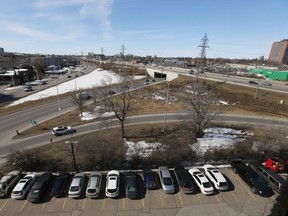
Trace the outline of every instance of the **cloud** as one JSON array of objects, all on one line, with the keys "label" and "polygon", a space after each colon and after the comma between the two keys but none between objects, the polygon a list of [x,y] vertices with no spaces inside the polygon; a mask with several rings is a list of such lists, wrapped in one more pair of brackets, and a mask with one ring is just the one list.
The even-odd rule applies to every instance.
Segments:
[{"label": "cloud", "polygon": [[[112,8],[114,3],[114,0],[48,0],[50,1],[44,0],[35,0],[35,4],[34,5],[37,9],[43,11],[40,13],[42,17],[48,11],[52,11],[48,9],[53,9],[73,7],[77,7],[78,11],[78,14],[83,18],[88,18],[97,20],[102,27],[104,32],[103,34],[104,38],[110,38],[111,36],[112,24],[111,26],[110,16],[112,12]],[[63,9],[63,13],[65,13],[64,11]],[[54,16],[49,16],[52,17]]]},{"label": "cloud", "polygon": [[5,20],[1,20],[0,23],[0,27],[6,30],[26,36],[42,40],[49,41],[71,40],[73,40],[78,37],[77,33],[76,32],[63,35],[60,36],[54,33],[42,31],[40,30],[34,29],[30,27],[25,26],[25,24]]}]

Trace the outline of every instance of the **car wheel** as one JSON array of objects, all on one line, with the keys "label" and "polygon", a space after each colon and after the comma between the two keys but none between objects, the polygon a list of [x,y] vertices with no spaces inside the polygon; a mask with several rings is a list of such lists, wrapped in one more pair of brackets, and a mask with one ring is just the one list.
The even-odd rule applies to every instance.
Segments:
[{"label": "car wheel", "polygon": [[254,187],[252,187],[251,190],[252,193],[256,194],[257,193],[257,189]]},{"label": "car wheel", "polygon": [[236,174],[238,174],[238,170],[235,168],[233,168],[232,171]]}]

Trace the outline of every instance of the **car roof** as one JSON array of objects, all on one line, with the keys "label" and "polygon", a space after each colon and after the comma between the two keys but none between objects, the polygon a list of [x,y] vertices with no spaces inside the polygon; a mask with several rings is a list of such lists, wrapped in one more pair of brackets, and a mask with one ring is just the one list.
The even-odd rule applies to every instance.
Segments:
[{"label": "car roof", "polygon": [[28,180],[35,177],[37,175],[33,174],[28,174],[21,179],[20,180],[17,184],[13,190],[14,191],[22,190]]},{"label": "car roof", "polygon": [[167,166],[160,166],[159,169],[162,174],[163,177],[168,178],[166,177],[171,177],[169,170]]},{"label": "car roof", "polygon": [[112,170],[108,172],[107,175],[107,176],[112,175],[120,175],[119,171],[115,170]]}]

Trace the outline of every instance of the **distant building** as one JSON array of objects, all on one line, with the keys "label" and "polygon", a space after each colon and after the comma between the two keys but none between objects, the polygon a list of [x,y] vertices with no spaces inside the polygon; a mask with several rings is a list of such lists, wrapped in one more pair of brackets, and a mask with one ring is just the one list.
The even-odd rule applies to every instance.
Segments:
[{"label": "distant building", "polygon": [[284,39],[284,40],[278,42],[274,42],[272,45],[272,47],[269,55],[268,62],[280,65],[281,64],[288,64],[288,39]]},{"label": "distant building", "polygon": [[0,54],[4,54],[4,48],[0,47]]},{"label": "distant building", "polygon": [[59,68],[62,67],[63,67],[64,63],[64,57],[59,55],[48,55],[50,56],[46,56],[44,59],[45,64],[46,66],[55,65],[59,67]]}]

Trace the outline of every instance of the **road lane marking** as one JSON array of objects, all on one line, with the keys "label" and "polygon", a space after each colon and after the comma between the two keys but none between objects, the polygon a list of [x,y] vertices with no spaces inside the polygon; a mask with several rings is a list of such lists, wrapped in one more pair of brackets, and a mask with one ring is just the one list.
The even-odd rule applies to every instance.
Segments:
[{"label": "road lane marking", "polygon": [[178,196],[182,205],[184,205],[183,202],[182,198],[179,192],[178,195]]},{"label": "road lane marking", "polygon": [[5,207],[9,200],[8,198],[2,206],[0,210],[0,213],[4,207]]},{"label": "road lane marking", "polygon": [[164,205],[164,201],[160,191],[159,190],[159,194],[163,207]]},{"label": "road lane marking", "polygon": [[232,173],[234,176],[238,181],[245,189],[255,201],[257,201],[255,197],[254,197],[249,189],[247,189],[247,187],[240,181],[239,177],[237,177],[232,171]]},{"label": "road lane marking", "polygon": [[62,209],[64,209],[66,204],[67,198],[67,196],[64,200],[62,207]]},{"label": "road lane marking", "polygon": [[28,202],[29,201],[25,200],[24,205],[23,203],[21,210],[20,208],[20,212],[22,212],[25,206],[26,206]]},{"label": "road lane marking", "polygon": [[103,200],[102,209],[105,209],[105,199],[106,201],[105,197]]},{"label": "road lane marking", "polygon": [[202,200],[200,198],[198,193],[197,196],[201,204],[203,204]]},{"label": "road lane marking", "polygon": [[235,193],[231,192],[232,195],[237,202],[240,202],[234,194]]},{"label": "road lane marking", "polygon": [[142,207],[145,208],[145,206],[144,199],[141,199],[142,203]]}]

